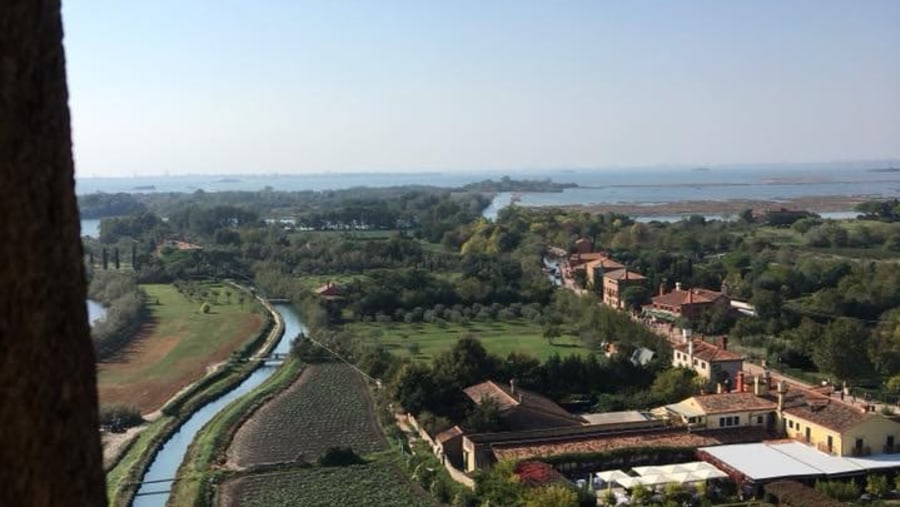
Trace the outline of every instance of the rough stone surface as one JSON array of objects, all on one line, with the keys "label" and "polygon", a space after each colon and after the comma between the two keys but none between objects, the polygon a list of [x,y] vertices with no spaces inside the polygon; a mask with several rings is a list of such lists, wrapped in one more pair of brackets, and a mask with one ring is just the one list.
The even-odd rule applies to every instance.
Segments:
[{"label": "rough stone surface", "polygon": [[0,2],[0,486],[0,505],[58,506],[63,505],[97,506],[106,504],[98,426],[95,366],[85,306],[86,291],[74,181],[60,9],[59,1],[7,0]]}]

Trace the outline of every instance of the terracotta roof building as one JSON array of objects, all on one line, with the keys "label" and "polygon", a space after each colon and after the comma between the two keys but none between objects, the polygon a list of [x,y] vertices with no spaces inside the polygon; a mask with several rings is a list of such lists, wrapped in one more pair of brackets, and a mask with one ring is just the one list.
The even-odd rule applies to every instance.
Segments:
[{"label": "terracotta roof building", "polygon": [[625,269],[610,271],[603,274],[603,289],[602,294],[604,303],[614,308],[621,309],[625,309],[624,293],[627,288],[632,287],[640,287],[644,285],[647,278],[636,272]]},{"label": "terracotta roof building", "polygon": [[668,314],[669,320],[673,320],[679,317],[695,318],[716,305],[722,305],[727,308],[730,304],[730,299],[725,293],[701,288],[693,288],[682,290],[679,282],[674,290],[666,293],[661,289],[660,294],[652,298],[650,304],[645,306],[645,309],[653,310],[653,315]]},{"label": "terracotta roof building", "polygon": [[691,427],[715,429],[754,426],[774,430],[775,412],[777,405],[772,401],[748,392],[733,392],[695,396],[674,404],[665,407],[667,412],[679,422]]},{"label": "terracotta roof building", "polygon": [[598,283],[602,283],[602,279],[607,272],[624,269],[624,265],[608,257],[604,256],[591,261],[583,265],[583,269],[585,269],[588,282],[596,287]]},{"label": "terracotta roof building", "polygon": [[719,346],[700,340],[689,338],[684,342],[673,346],[673,359],[672,366],[677,367],[682,367],[694,370],[698,375],[708,380],[707,391],[716,392],[720,383],[725,390],[731,390],[736,384],[737,377],[742,368],[743,362],[743,357],[727,349],[727,337],[723,337]]},{"label": "terracotta roof building", "polygon": [[475,404],[481,404],[484,400],[489,398],[495,402],[499,409],[501,418],[506,426],[512,431],[584,425],[585,420],[570,413],[545,396],[517,387],[513,381],[509,387],[491,380],[465,388],[464,392]]},{"label": "terracotta roof building", "polygon": [[777,392],[769,394],[769,398],[777,402],[783,428],[788,437],[816,447],[821,451],[841,456],[862,456],[871,454],[894,453],[900,451],[900,422],[873,411],[854,406],[835,398],[804,389],[788,389],[784,383],[779,383]]},{"label": "terracotta roof building", "polygon": [[339,286],[330,281],[329,281],[324,284],[315,290],[316,295],[323,298],[327,299],[331,298],[332,299],[340,298],[343,294],[343,289]]}]

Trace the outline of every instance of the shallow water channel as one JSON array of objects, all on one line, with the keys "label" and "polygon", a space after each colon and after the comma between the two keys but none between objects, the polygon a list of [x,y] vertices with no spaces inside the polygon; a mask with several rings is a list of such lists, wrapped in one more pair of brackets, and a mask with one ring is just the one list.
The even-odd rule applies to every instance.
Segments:
[{"label": "shallow water channel", "polygon": [[[142,484],[132,504],[135,507],[165,507],[172,484],[170,479],[174,478],[189,446],[197,433],[210,419],[231,402],[259,385],[275,372],[278,365],[266,364],[258,368],[247,378],[230,392],[200,408],[166,441],[144,475]],[[302,332],[308,331],[291,305],[287,304],[275,304],[274,306],[284,321],[284,334],[272,351],[274,353],[289,353],[292,339]]]},{"label": "shallow water channel", "polygon": [[106,317],[107,310],[100,302],[93,300],[87,298],[86,303],[88,315],[88,320],[90,325],[93,326],[95,322],[102,320]]}]

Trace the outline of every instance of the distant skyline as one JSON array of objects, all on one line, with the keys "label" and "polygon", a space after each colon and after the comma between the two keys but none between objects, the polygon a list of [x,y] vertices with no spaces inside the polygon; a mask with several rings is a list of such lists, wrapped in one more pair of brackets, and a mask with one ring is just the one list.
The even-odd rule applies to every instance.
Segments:
[{"label": "distant skyline", "polygon": [[695,166],[900,159],[900,1],[745,1],[539,2],[519,0],[437,2],[428,0],[352,2],[233,1],[147,2],[80,0],[62,4],[77,176],[209,174],[452,171],[658,166]]}]

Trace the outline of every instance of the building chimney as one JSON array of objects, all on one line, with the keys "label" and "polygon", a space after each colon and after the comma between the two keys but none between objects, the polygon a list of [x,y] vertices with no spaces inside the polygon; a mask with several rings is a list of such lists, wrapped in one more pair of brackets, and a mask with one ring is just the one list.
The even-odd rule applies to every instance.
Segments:
[{"label": "building chimney", "polygon": [[693,339],[688,338],[687,345],[688,343],[688,353],[690,364],[693,365],[693,360],[694,346]]},{"label": "building chimney", "polygon": [[515,394],[516,392],[516,382],[514,378],[513,378],[509,380],[509,383],[511,394]]},{"label": "building chimney", "polygon": [[724,390],[723,388],[723,384],[720,382],[716,384],[716,394],[723,394]]},{"label": "building chimney", "polygon": [[720,343],[720,347],[723,351],[727,351],[728,349],[728,339],[727,335],[723,335],[721,338]]},{"label": "building chimney", "polygon": [[675,285],[675,289],[676,291],[680,291],[681,289],[681,282],[676,282]]},{"label": "building chimney", "polygon": [[688,290],[689,294],[688,303],[692,305],[694,301],[693,300],[694,289],[690,289]]},{"label": "building chimney", "polygon": [[758,376],[754,376],[754,391],[753,391],[756,396],[766,396],[769,391],[767,383],[757,375]]},{"label": "building chimney", "polygon": [[659,290],[658,295],[661,296],[665,294],[665,287],[664,283],[660,283],[659,286]]},{"label": "building chimney", "polygon": [[724,280],[721,285],[720,291],[723,295],[728,296],[728,286],[726,282]]},{"label": "building chimney", "polygon": [[689,343],[690,341],[691,334],[691,330],[683,327],[682,332],[683,342],[685,343]]},{"label": "building chimney", "polygon": [[777,383],[777,409],[780,414],[783,410],[784,406],[784,395],[787,391],[787,387],[783,380]]},{"label": "building chimney", "polygon": [[745,392],[745,380],[743,371],[742,370],[737,373],[737,385],[738,383],[737,390],[739,392]]}]

